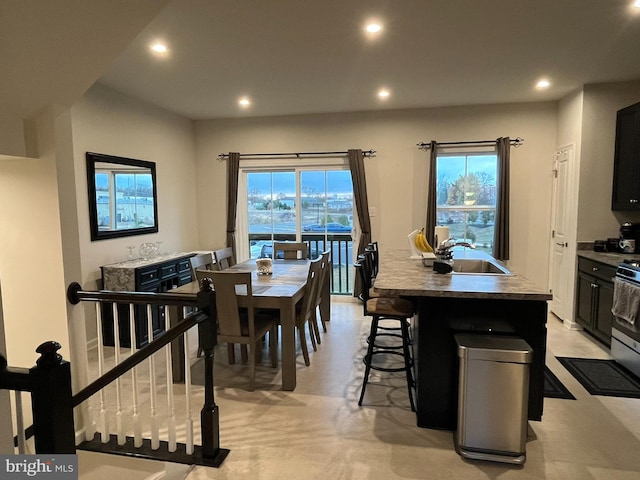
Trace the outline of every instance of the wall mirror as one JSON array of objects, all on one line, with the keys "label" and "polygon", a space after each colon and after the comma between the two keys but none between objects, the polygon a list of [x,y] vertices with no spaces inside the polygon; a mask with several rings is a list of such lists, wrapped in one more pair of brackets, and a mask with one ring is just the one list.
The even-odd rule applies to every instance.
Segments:
[{"label": "wall mirror", "polygon": [[92,241],[158,232],[156,173],[155,163],[146,161],[87,152],[86,156],[90,223]]}]

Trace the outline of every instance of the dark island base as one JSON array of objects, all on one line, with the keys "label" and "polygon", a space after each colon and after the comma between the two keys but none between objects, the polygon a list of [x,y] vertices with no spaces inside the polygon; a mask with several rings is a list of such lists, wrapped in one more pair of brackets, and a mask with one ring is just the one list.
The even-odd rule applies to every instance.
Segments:
[{"label": "dark island base", "polygon": [[416,388],[417,425],[421,427],[450,430],[456,430],[457,420],[459,363],[454,335],[458,333],[473,333],[517,336],[524,339],[533,349],[533,359],[530,370],[528,420],[541,421],[543,411],[544,369],[546,349],[546,335],[547,301],[434,297],[415,297],[419,312],[412,322],[412,335]]}]

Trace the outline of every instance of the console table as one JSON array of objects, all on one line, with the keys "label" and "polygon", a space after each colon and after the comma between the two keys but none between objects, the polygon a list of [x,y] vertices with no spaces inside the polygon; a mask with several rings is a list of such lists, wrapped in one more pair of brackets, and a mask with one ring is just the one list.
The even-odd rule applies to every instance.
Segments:
[{"label": "console table", "polygon": [[[161,255],[146,259],[137,259],[101,266],[103,290],[141,292],[165,292],[177,287],[191,282],[191,274],[189,258],[194,254],[181,252]],[[148,343],[148,327],[146,306],[136,305],[134,311],[136,334],[135,344],[138,349]],[[129,323],[129,305],[118,305],[118,319],[120,347],[131,347],[131,337]],[[113,318],[113,312],[110,304],[104,304],[102,319],[103,345],[115,346]],[[159,306],[152,309],[152,328],[154,337],[164,331],[164,308]]]}]

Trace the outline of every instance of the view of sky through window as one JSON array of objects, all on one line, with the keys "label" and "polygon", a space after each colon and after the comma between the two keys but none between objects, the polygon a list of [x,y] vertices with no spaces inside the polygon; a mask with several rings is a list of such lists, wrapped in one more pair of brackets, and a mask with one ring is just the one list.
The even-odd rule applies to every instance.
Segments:
[{"label": "view of sky through window", "polygon": [[467,241],[475,245],[477,249],[492,253],[493,245],[495,210],[497,189],[496,185],[497,171],[497,156],[493,154],[456,154],[438,156],[437,165],[437,224],[449,226],[451,234],[458,240]]}]

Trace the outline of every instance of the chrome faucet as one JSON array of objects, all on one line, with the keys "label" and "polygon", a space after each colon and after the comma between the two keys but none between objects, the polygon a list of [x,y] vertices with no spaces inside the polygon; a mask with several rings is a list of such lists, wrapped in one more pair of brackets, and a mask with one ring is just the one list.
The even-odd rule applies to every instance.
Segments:
[{"label": "chrome faucet", "polygon": [[450,237],[440,243],[435,252],[436,257],[436,261],[445,261],[453,259],[453,254],[452,249],[457,246],[462,246],[468,248],[475,249],[474,245],[467,242],[460,241],[456,242],[454,237]]}]

